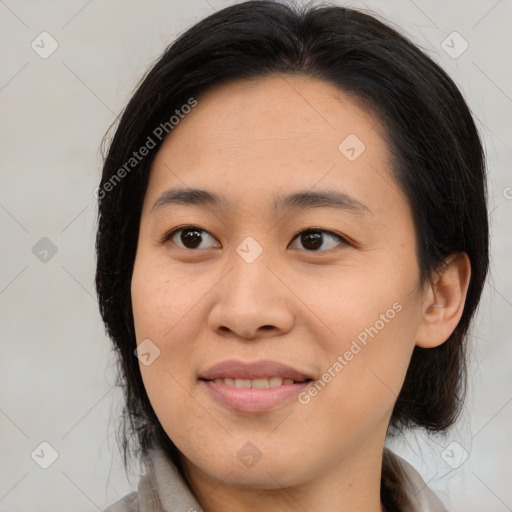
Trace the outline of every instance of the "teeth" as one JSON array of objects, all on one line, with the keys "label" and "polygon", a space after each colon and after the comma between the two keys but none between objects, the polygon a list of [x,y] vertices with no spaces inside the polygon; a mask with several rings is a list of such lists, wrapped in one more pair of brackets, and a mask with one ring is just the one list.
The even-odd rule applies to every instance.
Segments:
[{"label": "teeth", "polygon": [[[279,386],[283,384],[283,379],[279,377],[272,377],[268,379],[269,383],[269,387],[275,387]],[[287,380],[289,380],[288,378]],[[293,381],[292,382],[293,384]]]},{"label": "teeth", "polygon": [[235,379],[235,387],[238,388],[251,388],[251,380],[249,379]]},{"label": "teeth", "polygon": [[217,384],[222,384],[231,387],[241,388],[246,389],[250,388],[257,389],[261,389],[277,387],[283,385],[290,385],[295,382],[293,379],[277,377],[269,377],[271,378],[247,379],[217,378],[213,381]]},{"label": "teeth", "polygon": [[263,378],[259,379],[255,379],[251,381],[251,388],[256,388],[261,389],[270,387],[269,386],[269,379]]}]

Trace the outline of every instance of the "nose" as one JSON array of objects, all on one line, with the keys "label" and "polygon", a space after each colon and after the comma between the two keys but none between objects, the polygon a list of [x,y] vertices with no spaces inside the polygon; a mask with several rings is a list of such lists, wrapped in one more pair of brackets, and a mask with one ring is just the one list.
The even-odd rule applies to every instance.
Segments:
[{"label": "nose", "polygon": [[295,316],[292,304],[294,293],[287,287],[286,280],[274,266],[268,263],[263,255],[251,263],[246,262],[236,254],[233,259],[233,265],[216,288],[217,295],[212,309],[209,316],[209,328],[221,336],[232,334],[245,339],[251,339],[276,336],[289,332],[292,328],[295,320]]}]

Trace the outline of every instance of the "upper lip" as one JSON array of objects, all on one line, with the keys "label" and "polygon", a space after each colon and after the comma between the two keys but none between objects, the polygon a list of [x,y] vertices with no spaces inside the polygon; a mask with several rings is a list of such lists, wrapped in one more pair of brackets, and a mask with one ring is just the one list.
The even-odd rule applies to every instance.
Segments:
[{"label": "upper lip", "polygon": [[300,382],[305,380],[312,379],[312,377],[290,366],[275,361],[267,360],[263,360],[255,362],[246,362],[239,360],[228,360],[217,363],[200,373],[199,378],[207,380],[212,380],[218,378],[249,379],[254,379],[275,377],[288,378]]}]

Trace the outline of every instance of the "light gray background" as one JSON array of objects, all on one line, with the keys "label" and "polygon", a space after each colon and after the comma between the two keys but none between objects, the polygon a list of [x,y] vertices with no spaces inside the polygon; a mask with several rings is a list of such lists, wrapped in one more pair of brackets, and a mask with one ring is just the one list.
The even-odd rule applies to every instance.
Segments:
[{"label": "light gray background", "polygon": [[[93,191],[99,182],[101,163],[99,148],[102,136],[127,101],[146,68],[180,32],[206,15],[231,3],[211,0],[133,2],[85,0],[43,2],[0,0],[0,42],[3,53],[0,74],[1,129],[0,222],[1,235],[0,294],[2,337],[0,419],[0,511],[84,511],[101,509],[134,488],[138,475],[126,480],[113,435],[121,404],[119,390],[113,389],[115,362],[99,316],[93,285],[96,206]],[[387,2],[352,2],[348,5],[375,10],[405,32],[450,73],[465,95],[482,131],[488,156],[492,244],[492,274],[486,288],[475,329],[471,359],[471,387],[466,409],[458,427],[445,438],[413,435],[392,447],[410,461],[453,511],[512,511],[512,445],[511,441],[512,399],[511,346],[512,282],[510,269],[512,196],[511,151],[512,85],[510,60],[512,9],[511,0],[453,1],[395,0]],[[45,440],[58,452],[58,459],[47,469],[40,468],[30,455]],[[456,59],[442,49],[442,41],[456,30],[470,46]],[[43,262],[31,250],[43,236],[51,240],[58,252]],[[58,42],[58,49],[45,60],[31,48],[32,40],[47,52],[51,41],[40,34],[46,30]],[[449,466],[441,454],[461,455],[463,448],[470,456],[457,470]],[[34,459],[48,461],[50,450],[38,448]],[[446,41],[458,52],[463,42],[452,37]],[[456,441],[454,453],[444,450]]]}]

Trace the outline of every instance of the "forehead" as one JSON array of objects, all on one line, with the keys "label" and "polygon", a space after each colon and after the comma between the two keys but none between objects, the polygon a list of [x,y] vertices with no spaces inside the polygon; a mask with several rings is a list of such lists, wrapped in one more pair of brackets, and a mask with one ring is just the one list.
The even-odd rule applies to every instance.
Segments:
[{"label": "forehead", "polygon": [[[374,129],[378,121],[368,109],[360,106],[360,102],[333,85],[315,78],[290,75],[278,75],[252,80],[240,80],[212,87],[199,97],[197,107],[181,121],[164,142],[164,147],[174,141],[174,146],[185,142],[190,148],[216,150],[225,149],[234,153],[238,148],[245,155],[254,155],[260,150],[272,149],[277,150],[280,146],[286,159],[293,157],[288,150],[292,147],[297,149],[303,147],[302,153],[308,152],[317,157],[326,148],[317,146],[323,140],[332,147],[330,153],[338,154],[338,145],[330,142],[341,142],[346,135],[352,134],[366,137],[368,144],[382,146]],[[186,155],[190,159],[194,155]]]},{"label": "forehead", "polygon": [[242,80],[213,87],[197,98],[197,106],[180,121],[163,143],[153,163],[147,195],[155,202],[157,193],[176,185],[221,190],[225,196],[249,203],[250,199],[266,195],[270,205],[276,196],[292,190],[308,190],[316,187],[349,190],[354,198],[375,194],[389,195],[387,202],[392,203],[401,194],[392,176],[389,153],[377,118],[354,99],[333,85],[310,77],[279,75],[250,81]]}]

